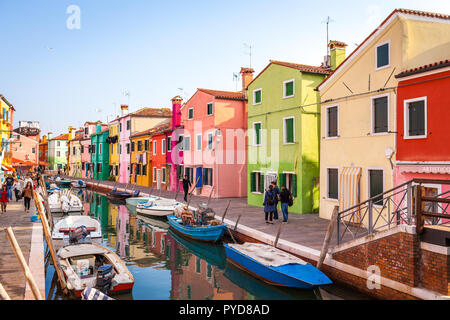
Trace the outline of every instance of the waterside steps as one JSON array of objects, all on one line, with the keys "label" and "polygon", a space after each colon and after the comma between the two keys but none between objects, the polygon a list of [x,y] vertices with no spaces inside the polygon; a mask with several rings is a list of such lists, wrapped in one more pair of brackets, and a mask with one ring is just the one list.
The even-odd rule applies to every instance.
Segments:
[{"label": "waterside steps", "polygon": [[[450,185],[450,180],[413,179],[353,207],[340,211],[336,206],[325,241],[319,265],[324,261],[321,269],[335,281],[350,284],[357,289],[374,297],[385,299],[450,299],[450,191],[434,196],[425,196],[425,185],[431,184]],[[337,244],[329,249],[327,243],[334,228],[336,230]]]}]

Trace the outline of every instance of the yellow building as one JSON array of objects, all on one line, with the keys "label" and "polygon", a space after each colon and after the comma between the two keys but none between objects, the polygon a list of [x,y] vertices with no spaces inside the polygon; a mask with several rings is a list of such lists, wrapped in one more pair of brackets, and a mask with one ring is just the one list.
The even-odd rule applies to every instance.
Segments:
[{"label": "yellow building", "polygon": [[1,156],[3,156],[1,163],[4,167],[2,170],[6,168],[7,170],[12,169],[11,165],[11,161],[12,155],[10,145],[10,140],[13,128],[13,114],[15,110],[13,106],[4,96],[0,94],[0,104],[1,120],[0,124],[1,142],[1,150],[0,148]]},{"label": "yellow building", "polygon": [[150,134],[153,129],[151,129],[141,132],[135,134],[130,137],[131,143],[131,160],[130,162],[132,166],[131,175],[131,182],[143,186],[152,186],[152,149],[151,136]]},{"label": "yellow building", "polygon": [[393,171],[396,159],[396,89],[398,82],[394,75],[400,72],[435,61],[447,60],[450,49],[450,16],[402,9],[397,9],[392,12],[373,33],[369,35],[335,71],[318,86],[321,98],[320,197],[320,217],[329,219],[335,206],[340,206],[339,211],[343,211],[360,202],[364,201],[392,188],[394,183]]},{"label": "yellow building", "polygon": [[120,153],[118,140],[119,134],[119,120],[115,120],[108,123],[109,129],[109,137],[106,139],[109,143],[109,156],[110,172],[110,176],[114,176],[116,182],[119,175],[119,155]]}]

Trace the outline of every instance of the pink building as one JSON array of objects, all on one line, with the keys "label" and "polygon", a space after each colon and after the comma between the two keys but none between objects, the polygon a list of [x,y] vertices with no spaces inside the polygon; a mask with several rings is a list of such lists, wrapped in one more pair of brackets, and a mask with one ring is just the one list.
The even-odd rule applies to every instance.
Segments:
[{"label": "pink building", "polygon": [[17,169],[15,170],[24,171],[31,169],[29,168],[37,167],[39,164],[38,149],[39,151],[39,137],[34,137],[32,136],[28,137],[24,135],[17,133],[13,134],[14,139],[11,139],[11,146],[10,150],[12,153],[12,165]]},{"label": "pink building", "polygon": [[158,125],[167,119],[170,119],[172,114],[171,110],[167,108],[144,108],[132,113],[128,113],[128,105],[121,105],[121,116],[117,119],[119,123],[119,137],[118,141],[119,145],[119,176],[118,181],[122,183],[130,183],[130,165],[131,159],[130,136],[154,127]]},{"label": "pink building", "polygon": [[182,98],[179,96],[177,96],[172,99],[172,132],[167,133],[167,144],[168,148],[167,153],[167,157],[166,161],[169,168],[169,172],[170,176],[169,181],[169,190],[174,192],[178,191],[182,191],[182,182],[184,170],[183,161],[183,150],[178,148],[177,145],[180,138],[183,134],[183,127],[181,124],[181,110]]},{"label": "pink building", "polygon": [[87,178],[91,177],[92,168],[91,163],[91,155],[89,152],[89,147],[91,143],[91,135],[96,133],[96,128],[97,124],[102,124],[98,121],[96,122],[86,122],[84,125],[84,130],[83,135],[80,141],[81,147],[81,159],[82,177]]},{"label": "pink building", "polygon": [[184,165],[184,171],[194,185],[197,180],[194,195],[209,196],[212,191],[212,197],[218,198],[227,197],[245,197],[247,193],[247,157],[246,148],[247,140],[246,136],[247,128],[247,99],[245,93],[246,85],[252,80],[252,73],[247,72],[248,68],[242,68],[243,82],[243,91],[239,92],[199,89],[183,106],[181,110],[182,125],[184,125],[184,141],[183,145],[184,151],[183,157]]}]

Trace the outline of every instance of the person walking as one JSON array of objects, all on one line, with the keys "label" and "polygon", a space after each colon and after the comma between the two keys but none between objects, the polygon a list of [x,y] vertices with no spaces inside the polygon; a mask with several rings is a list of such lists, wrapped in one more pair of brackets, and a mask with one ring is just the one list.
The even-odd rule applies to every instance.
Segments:
[{"label": "person walking", "polygon": [[283,185],[281,188],[280,197],[281,209],[283,216],[283,222],[288,222],[288,210],[289,206],[292,206],[292,197],[290,191]]},{"label": "person walking", "polygon": [[277,208],[279,200],[280,191],[278,187],[277,188],[277,183],[278,182],[274,181],[272,183],[274,194],[275,192],[275,205],[274,216],[274,220],[278,220],[278,210]]},{"label": "person walking", "polygon": [[189,189],[191,186],[192,185],[186,174],[183,179],[183,183],[184,197],[184,201],[187,202],[187,197],[189,190]]},{"label": "person walking", "polygon": [[5,211],[6,212],[7,203],[9,202],[8,197],[8,192],[7,185],[5,184],[3,184],[0,193],[0,202],[2,215]]},{"label": "person walking", "polygon": [[7,178],[5,180],[7,188],[7,196],[9,200],[13,200],[12,193],[14,183],[14,179],[10,173]]},{"label": "person walking", "polygon": [[269,185],[269,187],[266,191],[264,197],[264,201],[263,203],[265,215],[265,222],[271,224],[273,224],[273,216],[275,209],[275,200],[276,196],[274,191],[273,190],[273,185]]},{"label": "person walking", "polygon": [[33,196],[33,187],[31,183],[29,182],[28,182],[23,190],[22,195],[24,198],[24,200],[25,212],[29,212],[31,199]]},{"label": "person walking", "polygon": [[16,202],[17,202],[21,199],[21,195],[22,187],[19,179],[16,179],[14,183],[13,188],[15,194]]}]

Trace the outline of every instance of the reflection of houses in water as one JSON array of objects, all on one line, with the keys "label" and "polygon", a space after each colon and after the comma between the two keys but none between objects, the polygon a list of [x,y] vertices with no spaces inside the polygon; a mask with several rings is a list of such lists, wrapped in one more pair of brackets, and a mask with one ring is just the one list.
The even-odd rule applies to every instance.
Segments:
[{"label": "reflection of houses in water", "polygon": [[129,212],[125,205],[120,205],[118,208],[118,222],[116,230],[116,233],[118,237],[118,244],[117,251],[120,257],[128,257],[130,253],[129,246],[129,233],[130,227]]},{"label": "reflection of houses in water", "polygon": [[[111,204],[109,204],[109,208],[108,225],[110,230],[112,230],[116,231],[116,226],[118,218],[118,206]],[[113,247],[117,248],[117,241],[116,232],[108,232],[108,241],[111,245]]]}]

